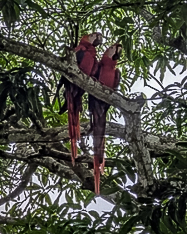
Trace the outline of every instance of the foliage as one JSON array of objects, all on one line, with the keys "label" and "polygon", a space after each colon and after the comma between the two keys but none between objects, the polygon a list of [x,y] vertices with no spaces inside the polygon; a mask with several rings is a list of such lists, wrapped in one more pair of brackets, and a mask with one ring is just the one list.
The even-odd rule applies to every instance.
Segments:
[{"label": "foliage", "polygon": [[[175,233],[179,234],[186,233],[186,208],[187,190],[186,186],[187,156],[187,141],[186,137],[187,113],[186,93],[187,87],[186,64],[187,18],[187,3],[183,0],[157,0],[153,1],[135,0],[122,1],[80,0],[0,0],[1,36],[28,44],[62,57],[66,56],[66,49],[76,47],[81,36],[94,31],[102,32],[105,44],[97,50],[100,58],[107,46],[117,41],[122,43],[124,52],[118,65],[122,75],[119,91],[125,97],[142,78],[145,86],[155,91],[142,113],[142,127],[147,134],[153,134],[160,137],[163,145],[171,144],[171,148],[166,147],[162,152],[150,148],[153,164],[153,170],[155,181],[155,191],[150,190],[147,197],[138,197],[136,165],[133,160],[130,146],[122,139],[116,139],[111,136],[106,136],[106,153],[107,157],[105,172],[101,179],[101,190],[102,198],[110,201],[112,207],[110,212],[93,210],[88,209],[89,204],[97,200],[92,190],[93,177],[84,183],[80,174],[68,162],[60,161],[64,168],[64,174],[59,177],[57,165],[51,170],[43,166],[42,161],[34,161],[39,166],[32,176],[32,179],[18,196],[13,197],[13,202],[1,200],[14,192],[24,177],[27,166],[34,162],[31,158],[29,162],[24,158],[5,158],[3,152],[13,153],[23,148],[20,142],[0,145],[0,181],[0,205],[4,204],[1,213],[0,227],[1,233],[128,233]],[[28,130],[35,129],[37,134],[45,135],[42,131],[43,127],[50,129],[67,125],[67,114],[60,116],[58,112],[63,102],[62,90],[59,99],[54,99],[60,75],[57,71],[48,68],[38,62],[32,61],[17,55],[0,51],[0,99],[1,103],[0,118],[0,125],[1,135],[6,139],[11,128]],[[108,120],[118,121],[123,114],[111,106],[108,115]],[[87,95],[83,99],[83,110],[80,120],[81,124],[89,120],[87,109]],[[27,150],[35,150],[40,153],[44,151],[44,143],[37,144],[33,142],[28,146],[26,142]],[[176,77],[175,82],[164,86],[164,82],[169,79],[169,74],[175,75],[178,68],[182,77],[181,81]],[[60,150],[69,154],[69,143],[66,138],[60,145]],[[65,173],[67,168],[76,174],[70,178]],[[160,86],[158,91],[152,84],[153,79]],[[85,144],[86,152],[90,152],[91,146]],[[157,39],[154,32],[161,32],[161,37]],[[86,171],[91,171],[92,165],[87,164]],[[85,153],[81,145],[78,153]],[[84,141],[89,140],[86,135]],[[31,154],[26,152],[26,157]],[[59,157],[55,161],[60,162]],[[57,150],[59,146],[56,142]],[[107,162],[111,163],[108,167]]]}]

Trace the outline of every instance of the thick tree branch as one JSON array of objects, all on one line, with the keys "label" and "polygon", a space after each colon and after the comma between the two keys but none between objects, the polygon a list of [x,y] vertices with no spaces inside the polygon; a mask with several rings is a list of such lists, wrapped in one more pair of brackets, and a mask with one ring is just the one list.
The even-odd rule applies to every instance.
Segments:
[{"label": "thick tree branch", "polygon": [[[63,140],[69,140],[68,127],[66,124],[65,126],[53,128],[43,128],[43,132],[42,136],[37,132],[33,129],[23,129],[12,128],[2,127],[0,133],[0,144],[19,143],[23,143],[27,142],[32,143],[50,143],[59,142]],[[145,139],[145,143],[149,150],[157,152],[158,154],[162,154],[168,149],[177,149],[176,144],[177,140],[173,138],[164,136],[164,137],[154,135],[148,132],[143,132]],[[107,122],[106,127],[106,135],[107,135],[122,139],[127,140],[127,136],[126,127],[120,124],[111,122]],[[88,131],[90,127],[90,123],[86,122],[81,124],[81,135],[87,135]],[[69,157],[69,153],[66,153],[66,157]],[[56,144],[54,149],[61,150],[61,149],[56,148]],[[79,159],[78,157],[77,161],[78,163]]]},{"label": "thick tree branch", "polygon": [[177,150],[177,151],[181,148],[176,145],[176,144],[178,141],[174,138],[169,137],[165,136],[158,136],[146,133],[145,138],[146,146],[151,153],[152,151],[152,156],[153,154],[158,157],[160,156],[158,155],[163,155],[165,154],[167,150]]},{"label": "thick tree branch", "polygon": [[[87,168],[85,164],[80,163],[75,165],[76,166],[72,166],[70,153],[68,154],[65,152],[57,151],[59,150],[49,149],[51,150],[42,151],[39,153],[35,153],[31,152],[29,155],[27,152],[25,156],[25,154],[20,152],[18,153],[10,153],[0,150],[0,157],[4,159],[16,159],[22,161],[23,161],[29,164],[33,164],[33,163],[39,166],[42,166],[46,168],[51,172],[63,178],[65,178],[69,180],[80,182],[82,183],[84,188],[93,191],[94,189],[93,172]],[[88,156],[87,157],[87,163],[93,163],[93,158]],[[112,165],[112,162],[110,162],[110,165]],[[87,185],[87,183],[89,179],[89,183]],[[85,158],[84,156],[83,161]],[[84,163],[86,163],[85,160]]]},{"label": "thick tree branch", "polygon": [[[131,115],[127,115],[127,114],[124,116],[126,124],[126,133],[127,131],[126,138],[127,142],[129,142],[129,147],[131,151],[133,154],[133,158],[135,162],[138,173],[138,180],[141,186],[146,190],[147,190],[148,187],[153,185],[154,181],[152,169],[151,165],[152,165],[150,154],[145,144],[145,138],[142,131],[141,126],[141,117],[140,113],[136,113],[138,114]],[[139,196],[143,196],[144,192],[146,195],[146,191],[143,190],[142,190],[140,194],[137,195]]]},{"label": "thick tree branch", "polygon": [[[66,125],[61,127],[51,128],[43,128],[42,131],[43,131],[42,135],[35,130],[36,129],[12,128],[8,128],[6,124],[1,126],[0,135],[0,144],[17,143],[28,142],[33,143],[38,142],[58,142],[60,141],[69,139],[68,126]],[[124,137],[125,132],[125,128],[123,125],[111,122],[107,122],[106,129],[106,135],[108,135],[116,137],[123,139]],[[81,134],[83,135],[87,135],[90,127],[90,123],[86,122],[81,124]]]},{"label": "thick tree branch", "polygon": [[[79,167],[79,175],[83,175],[85,176],[81,176],[81,180],[78,176],[77,177],[73,170],[77,168],[76,167],[72,167],[71,160],[71,155],[64,152],[62,152],[55,150],[51,150],[51,155],[49,152],[45,154],[44,152],[42,153],[33,153],[29,155],[27,155],[19,153],[10,153],[0,150],[0,157],[4,159],[14,159],[26,162],[30,164],[35,164],[48,168],[50,172],[54,173],[61,177],[72,180],[80,182],[84,180],[82,179],[89,173],[89,176],[93,176],[90,172],[86,173]],[[68,164],[68,166],[61,164],[62,160],[66,161]],[[94,160],[90,158],[90,161],[88,160],[91,164],[91,160]]]},{"label": "thick tree branch", "polygon": [[127,112],[135,113],[140,111],[140,105],[137,100],[132,100],[128,99],[108,88],[102,85],[98,82],[96,82],[88,76],[81,72],[77,65],[74,52],[69,52],[68,58],[61,58],[51,53],[37,48],[20,42],[16,42],[7,38],[0,36],[0,50],[18,55],[22,57],[30,59],[36,62],[40,62],[50,68],[59,71],[67,79],[71,82],[75,84],[94,96],[117,108],[119,108],[123,113]]},{"label": "thick tree branch", "polygon": [[[71,160],[71,153],[63,152],[56,149],[51,149],[51,148],[44,150],[40,150],[40,152],[38,153],[25,154],[23,153],[11,153],[5,152],[2,150],[0,150],[0,158],[13,160],[14,159],[28,163],[37,163],[42,166],[49,168],[47,164],[49,163],[46,159],[47,158],[53,158],[54,161],[51,160],[50,163],[57,162],[58,165],[54,165],[50,167],[50,171],[62,176],[62,171],[66,172],[65,177],[65,178],[74,180],[79,181],[81,181],[76,178],[78,177],[73,177],[74,174],[70,173],[71,169],[75,169],[75,167],[72,167]],[[84,163],[89,164],[89,168],[93,168],[93,156],[86,154],[84,155],[78,155],[78,156],[75,160],[76,163]],[[116,167],[115,160],[107,158],[105,160],[105,166],[108,167]],[[61,162],[62,160],[68,163],[68,167],[64,165],[62,165],[62,169],[61,168],[58,170],[58,166],[60,166],[61,167]],[[57,168],[57,169],[53,170],[52,168]]]}]

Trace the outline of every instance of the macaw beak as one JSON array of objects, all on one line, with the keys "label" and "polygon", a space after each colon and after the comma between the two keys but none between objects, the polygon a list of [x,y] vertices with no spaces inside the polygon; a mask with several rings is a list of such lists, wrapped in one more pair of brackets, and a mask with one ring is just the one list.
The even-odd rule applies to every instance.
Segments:
[{"label": "macaw beak", "polygon": [[102,34],[98,33],[100,34],[97,34],[97,38],[94,40],[93,45],[94,46],[96,47],[97,46],[101,44],[102,44]]},{"label": "macaw beak", "polygon": [[116,47],[116,51],[112,58],[114,60],[118,60],[120,58],[122,50],[122,45],[121,44],[117,44]]},{"label": "macaw beak", "polygon": [[122,50],[122,45],[120,43],[117,47],[117,53],[120,54],[121,54]]}]

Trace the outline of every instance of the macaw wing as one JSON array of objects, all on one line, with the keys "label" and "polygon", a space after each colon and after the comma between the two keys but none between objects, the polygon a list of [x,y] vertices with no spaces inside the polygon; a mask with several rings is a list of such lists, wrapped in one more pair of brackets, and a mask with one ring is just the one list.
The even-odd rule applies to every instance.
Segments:
[{"label": "macaw wing", "polygon": [[102,68],[101,63],[97,63],[96,67],[97,65],[96,69],[97,67],[97,71],[96,71],[94,76],[98,81],[100,76],[101,70],[101,66]]},{"label": "macaw wing", "polygon": [[[92,70],[90,76],[94,76],[95,78],[95,74],[98,72],[99,66],[99,64],[96,58],[94,58],[94,62]],[[99,70],[99,72],[100,72],[100,71]]]},{"label": "macaw wing", "polygon": [[76,52],[77,64],[80,65],[84,57],[85,51],[82,49],[81,49]]},{"label": "macaw wing", "polygon": [[113,90],[117,90],[118,87],[120,82],[121,77],[121,73],[118,68],[117,70],[116,68],[115,73],[114,86],[113,88],[115,89]]},{"label": "macaw wing", "polygon": [[[64,85],[65,88],[66,86],[67,85],[69,81],[62,75],[57,86],[57,88],[55,96],[52,103],[53,103],[54,106],[57,96],[59,99],[59,92],[62,86]],[[62,113],[63,113],[67,110],[66,106],[64,110]],[[65,93],[64,96],[65,98]]]}]

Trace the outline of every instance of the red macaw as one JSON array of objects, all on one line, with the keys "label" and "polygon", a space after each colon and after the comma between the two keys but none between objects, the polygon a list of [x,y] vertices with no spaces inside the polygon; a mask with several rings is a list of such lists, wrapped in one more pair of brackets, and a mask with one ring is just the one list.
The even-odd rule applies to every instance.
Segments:
[{"label": "red macaw", "polygon": [[[104,166],[104,150],[105,138],[106,116],[107,110],[109,109],[110,105],[98,99],[91,95],[89,95],[89,108],[91,119],[91,130],[93,130],[93,134],[94,156],[94,169],[95,189],[95,193],[98,194],[100,193],[100,170],[103,170]],[[119,59],[122,47],[120,44],[114,44],[105,51],[103,56],[101,60],[98,65],[98,70],[95,75],[96,79],[108,87],[115,90],[118,86],[120,81],[120,71],[115,68],[118,59]]]},{"label": "red macaw", "polygon": [[[65,102],[60,111],[59,114],[63,114],[67,109],[68,111],[69,134],[71,141],[71,148],[72,164],[74,165],[75,158],[77,157],[77,142],[80,138],[79,114],[82,110],[82,95],[84,94],[84,90],[73,84],[67,80],[63,80],[63,81],[65,88],[64,96],[65,98]],[[96,32],[91,34],[83,36],[79,44],[75,49],[78,66],[79,66],[80,70],[86,74],[90,76],[93,76],[97,70],[98,63],[96,57],[96,51],[95,47],[102,43],[102,37],[101,33]]]}]

